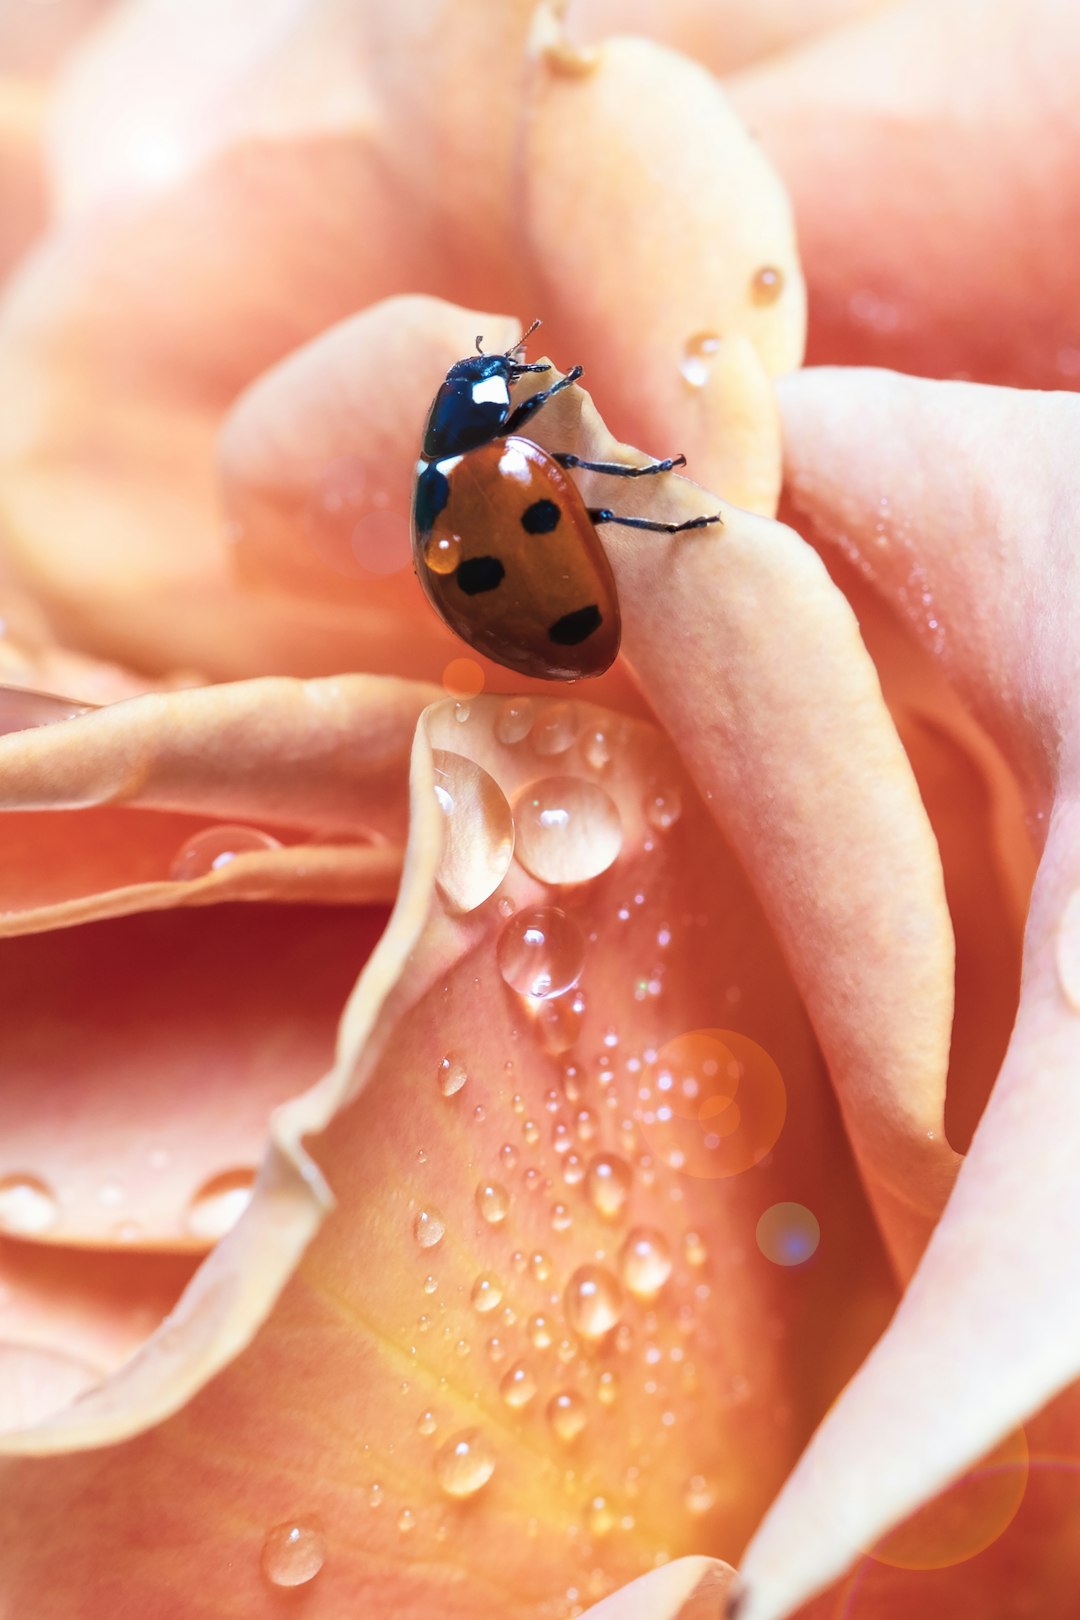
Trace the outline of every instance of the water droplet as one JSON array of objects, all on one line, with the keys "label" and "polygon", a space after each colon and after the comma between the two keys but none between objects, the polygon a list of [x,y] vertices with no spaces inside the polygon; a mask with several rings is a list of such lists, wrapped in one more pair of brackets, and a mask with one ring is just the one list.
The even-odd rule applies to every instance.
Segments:
[{"label": "water droplet", "polygon": [[525,1141],[529,1146],[534,1146],[539,1142],[541,1134],[540,1128],[536,1121],[529,1119],[524,1121],[522,1128],[522,1133]]},{"label": "water droplet", "polygon": [[557,702],[546,707],[538,717],[532,729],[531,738],[535,751],[542,756],[549,757],[566,752],[573,744],[577,736],[579,727],[579,715],[573,704],[565,702]]},{"label": "water droplet", "polygon": [[595,783],[573,776],[554,776],[530,785],[514,801],[517,858],[525,869],[542,882],[555,885],[570,885],[588,881],[610,868],[620,853],[623,835],[619,813],[610,795]]},{"label": "water droplet", "polygon": [[425,1294],[430,1295],[434,1294],[437,1290],[438,1284],[436,1277],[429,1273],[424,1280],[423,1286]]},{"label": "water droplet", "polygon": [[549,1319],[541,1313],[537,1313],[530,1318],[527,1325],[527,1334],[534,1348],[541,1350],[550,1348],[554,1340],[554,1335],[552,1325]]},{"label": "water droplet", "polygon": [[448,1053],[440,1062],[437,1073],[439,1088],[443,1096],[448,1097],[452,1096],[462,1089],[468,1079],[468,1071],[464,1063],[456,1057]]},{"label": "water droplet", "polygon": [[197,1191],[188,1207],[186,1221],[188,1229],[195,1237],[211,1242],[217,1242],[235,1225],[251,1200],[254,1182],[254,1170],[239,1169],[212,1177]]},{"label": "water droplet", "polygon": [[477,1312],[484,1314],[497,1308],[503,1299],[503,1283],[491,1273],[484,1273],[477,1277],[473,1285],[470,1297],[472,1305]]},{"label": "water droplet", "polygon": [[594,1210],[606,1220],[615,1221],[623,1214],[633,1183],[633,1171],[626,1161],[612,1152],[595,1156],[589,1163],[585,1176],[586,1193]]},{"label": "water droplet", "polygon": [[0,1178],[0,1230],[17,1235],[31,1235],[45,1232],[55,1224],[58,1213],[57,1199],[44,1181],[33,1175],[17,1173]]},{"label": "water droplet", "polygon": [[264,1576],[270,1584],[280,1587],[294,1587],[306,1584],[315,1578],[323,1567],[325,1556],[325,1544],[322,1534],[312,1527],[294,1523],[284,1523],[271,1530],[264,1540],[261,1556],[261,1565]]},{"label": "water droplet", "polygon": [[486,1348],[489,1358],[494,1364],[498,1364],[505,1359],[507,1352],[504,1342],[497,1336],[492,1336],[487,1342]]},{"label": "water droplet", "polygon": [[552,907],[531,909],[515,914],[503,927],[497,944],[497,960],[500,973],[506,983],[521,995],[540,999],[560,995],[574,985],[584,966],[584,939],[576,923],[562,910]]},{"label": "water droplet", "polygon": [[1074,1010],[1080,1011],[1080,889],[1071,895],[1064,908],[1057,932],[1056,947],[1056,963],[1060,986],[1067,1001]]},{"label": "water droplet", "polygon": [[460,561],[462,545],[460,538],[454,534],[432,535],[427,542],[424,553],[425,564],[430,571],[441,576],[449,575],[455,571]]},{"label": "water droplet", "polygon": [[703,388],[708,381],[713,364],[722,342],[720,335],[714,332],[704,331],[693,334],[686,342],[680,364],[680,370],[686,382],[696,388]]},{"label": "water droplet", "polygon": [[413,1225],[413,1233],[418,1246],[423,1249],[432,1248],[441,1242],[445,1234],[445,1222],[440,1212],[434,1208],[424,1208],[417,1213]]},{"label": "water droplet", "polygon": [[415,1513],[410,1508],[406,1507],[401,1510],[398,1517],[397,1524],[398,1531],[404,1534],[409,1533],[415,1528],[416,1520]]},{"label": "water droplet", "polygon": [[567,1155],[563,1163],[562,1172],[564,1182],[570,1186],[576,1186],[583,1180],[586,1172],[584,1163],[578,1154],[572,1152]]},{"label": "water droplet", "polygon": [[768,1208],[759,1220],[756,1231],[758,1245],[764,1256],[775,1264],[787,1267],[801,1265],[813,1256],[820,1243],[820,1226],[812,1212],[800,1203],[782,1202]]},{"label": "water droplet", "polygon": [[651,791],[646,798],[644,809],[646,819],[650,825],[660,830],[667,830],[679,820],[682,812],[682,803],[680,791],[674,785]]},{"label": "water droplet", "polygon": [[462,913],[470,912],[492,896],[505,877],[514,853],[514,827],[510,807],[501,789],[487,771],[461,754],[438,749],[432,752],[435,794],[445,818],[445,836],[437,876],[438,889],[451,910]]},{"label": "water droplet", "polygon": [[475,1495],[490,1481],[496,1469],[496,1456],[487,1438],[478,1429],[468,1429],[451,1438],[437,1453],[435,1459],[435,1473],[440,1487],[445,1494],[455,1499],[464,1499]]},{"label": "water droplet", "polygon": [[700,1515],[709,1511],[714,1505],[716,1498],[715,1489],[703,1475],[695,1475],[689,1480],[684,1493],[685,1506],[691,1514]]},{"label": "water droplet", "polygon": [[549,1402],[546,1411],[547,1419],[554,1434],[564,1445],[570,1445],[578,1438],[587,1425],[588,1413],[586,1402],[580,1394],[571,1390],[564,1390],[556,1393]]},{"label": "water droplet", "polygon": [[552,1208],[551,1215],[551,1224],[554,1230],[560,1233],[569,1230],[573,1223],[572,1216],[567,1206],[561,1203],[555,1203]]},{"label": "water droplet", "polygon": [[587,1527],[590,1534],[598,1538],[608,1535],[617,1523],[617,1515],[605,1497],[596,1495],[589,1503],[586,1516]]},{"label": "water droplet", "polygon": [[498,1225],[505,1219],[510,1207],[510,1196],[505,1187],[496,1182],[486,1182],[479,1185],[476,1192],[476,1205],[481,1216],[489,1225]]},{"label": "water droplet", "polygon": [[433,1412],[426,1409],[420,1416],[417,1422],[417,1430],[422,1436],[429,1437],[437,1431],[437,1420]]},{"label": "water droplet", "polygon": [[547,998],[536,1007],[534,1015],[535,1026],[541,1047],[550,1055],[560,1055],[571,1048],[579,1038],[586,1010],[586,1000],[582,990],[578,987],[560,996]]},{"label": "water droplet", "polygon": [[619,1381],[616,1373],[609,1369],[603,1369],[597,1379],[597,1398],[601,1404],[609,1407],[614,1405],[617,1401],[619,1393]]},{"label": "water droplet", "polygon": [[537,1382],[527,1362],[518,1360],[505,1373],[500,1383],[500,1392],[505,1403],[515,1409],[522,1408],[534,1398],[537,1390]]},{"label": "water droplet", "polygon": [[610,763],[612,756],[611,740],[603,728],[593,727],[586,731],[579,741],[580,752],[586,763],[594,770],[601,771]]},{"label": "water droplet", "polygon": [[649,1228],[641,1227],[631,1230],[620,1249],[619,1258],[621,1276],[628,1290],[639,1300],[650,1300],[656,1297],[670,1276],[672,1269],[672,1261],[669,1246],[661,1233]]},{"label": "water droplet", "polygon": [[622,1309],[622,1292],[614,1275],[603,1266],[584,1265],[571,1275],[565,1290],[564,1301],[568,1321],[573,1329],[583,1338],[589,1341],[598,1341],[607,1335],[619,1322]]},{"label": "water droplet", "polygon": [[511,745],[524,741],[532,728],[534,720],[534,705],[529,698],[509,698],[501,705],[494,725],[495,737],[504,744]]},{"label": "water droplet", "polygon": [[513,1170],[519,1162],[519,1154],[517,1148],[508,1142],[501,1147],[499,1156],[501,1164],[508,1170]]},{"label": "water droplet", "polygon": [[530,1258],[530,1270],[535,1279],[542,1283],[549,1281],[553,1270],[552,1263],[549,1257],[541,1251],[535,1251]]},{"label": "water droplet", "polygon": [[230,825],[221,825],[208,828],[194,835],[183,844],[171,863],[169,875],[173,881],[189,881],[201,878],[213,871],[220,869],[243,855],[270,851],[282,848],[278,839],[256,828]]},{"label": "water droplet", "polygon": [[703,1238],[698,1233],[690,1231],[685,1234],[683,1246],[684,1256],[688,1264],[696,1268],[703,1266],[707,1262],[708,1254]]},{"label": "water droplet", "polygon": [[381,1483],[377,1482],[373,1482],[369,1488],[368,1495],[369,1505],[373,1508],[379,1507],[382,1503],[384,1496],[384,1492]]},{"label": "water droplet", "polygon": [[751,280],[751,295],[753,302],[759,305],[767,305],[776,303],[784,291],[785,280],[783,272],[778,268],[771,266],[764,266],[757,270]]},{"label": "water droplet", "polygon": [[596,1117],[589,1108],[580,1108],[575,1115],[575,1127],[579,1140],[584,1143],[592,1141],[596,1136],[598,1127]]}]

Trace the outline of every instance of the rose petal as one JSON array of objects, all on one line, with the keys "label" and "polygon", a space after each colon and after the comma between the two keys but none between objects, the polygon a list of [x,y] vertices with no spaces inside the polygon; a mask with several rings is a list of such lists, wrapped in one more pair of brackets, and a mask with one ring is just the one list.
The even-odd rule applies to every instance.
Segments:
[{"label": "rose petal", "polygon": [[707,1620],[716,1615],[718,1603],[728,1590],[735,1571],[718,1561],[698,1557],[682,1559],[638,1579],[587,1611],[585,1620]]},{"label": "rose petal", "polygon": [[[59,1606],[122,1562],[127,1593],[151,1610],[176,1559],[184,1561],[184,1588],[168,1587],[176,1620],[197,1615],[211,1586],[217,1611],[261,1601],[260,1555],[273,1525],[316,1526],[325,1548],[320,1613],[405,1612],[437,1600],[447,1617],[472,1615],[495,1594],[507,1614],[534,1612],[540,1597],[562,1601],[582,1568],[583,1537],[595,1544],[585,1602],[645,1568],[662,1549],[678,1554],[704,1539],[737,1544],[763,1490],[762,1460],[782,1469],[790,1438],[875,1328],[866,1322],[838,1341],[835,1302],[855,1271],[879,1313],[891,1303],[868,1214],[836,1135],[830,1093],[799,1008],[743,878],[666,744],[653,730],[571,702],[538,713],[532,739],[500,743],[498,702],[479,698],[463,722],[449,703],[428,714],[413,759],[413,825],[399,905],[345,1013],[335,1073],[275,1116],[275,1140],[254,1200],[145,1353],[68,1413],[4,1443],[9,1453],[43,1454],[135,1436],[89,1456],[6,1463],[0,1520],[13,1551],[0,1576],[8,1600],[44,1586]],[[512,926],[527,906],[559,900],[584,937],[586,1011],[576,1050],[584,1092],[572,1109],[565,1091],[546,1107],[566,1060],[541,1047],[530,1011],[502,982],[495,945],[508,911],[494,902],[452,918],[434,897],[442,827],[429,748],[455,746],[493,775],[510,803],[552,771],[551,742],[564,740],[558,771],[601,785],[619,811],[622,853],[604,876],[552,895],[517,866],[503,887]],[[617,1144],[641,1082],[644,1045],[720,1018],[767,1041],[783,1075],[789,1116],[767,1164],[733,1176],[681,1175],[663,1160],[665,1135],[621,1148],[636,1162],[625,1220],[606,1223],[577,1181],[563,1182],[555,1126],[571,1131],[578,1156]],[[613,1263],[631,1222],[658,1226],[672,1247],[673,1271],[656,1301],[621,1303],[634,1334],[625,1349],[536,1348],[530,1314],[551,1314],[556,1342],[568,1334],[563,1296],[577,1264]],[[821,1214],[821,1260],[802,1272],[769,1262],[752,1240],[762,1209],[791,1193],[807,1198]],[[470,1502],[453,1499],[438,1449],[475,1428],[494,1448],[495,1474]],[[570,1451],[556,1441],[542,1406],[561,1385],[587,1392],[589,1430]],[[497,1393],[513,1358],[535,1361],[540,1390],[520,1417]],[[481,1272],[497,1273],[515,1314],[492,1322],[470,1302]],[[507,1176],[507,1217],[492,1225],[479,1212],[477,1186]],[[169,1476],[174,1513],[148,1537],[145,1516]],[[469,1077],[449,1092],[438,1080],[444,1055],[460,1055]],[[591,1391],[608,1365],[623,1386],[610,1408]],[[759,1082],[751,1061],[739,1084],[750,1120]],[[339,1207],[301,1259],[326,1204],[323,1175]],[[317,1170],[299,1137],[322,1127]],[[636,993],[637,972],[655,974],[661,991]],[[697,1519],[683,1505],[688,1481],[703,1499]],[[492,1361],[487,1338],[504,1337],[506,1360]],[[694,1151],[714,1152],[687,1115]],[[55,1560],[50,1539],[60,1524],[67,1557]],[[472,833],[482,851],[489,821],[481,814]],[[569,1225],[553,1225],[555,1201],[568,1207]],[[680,1235],[700,1231],[707,1257]]]},{"label": "rose petal", "polygon": [[45,177],[39,146],[45,101],[39,86],[13,76],[0,76],[0,189],[4,197],[3,211],[0,215],[0,280],[44,226],[46,214]]},{"label": "rose petal", "polygon": [[1054,0],[1001,0],[989,8],[978,0],[908,0],[751,71],[729,85],[735,104],[762,141],[792,193],[811,298],[810,356],[816,362],[875,363],[934,376],[955,375],[1040,387],[1074,386],[1080,373],[1080,336],[1071,270],[1080,237],[1080,207],[1072,181],[1079,130],[1074,87],[1080,55],[1080,17]]}]

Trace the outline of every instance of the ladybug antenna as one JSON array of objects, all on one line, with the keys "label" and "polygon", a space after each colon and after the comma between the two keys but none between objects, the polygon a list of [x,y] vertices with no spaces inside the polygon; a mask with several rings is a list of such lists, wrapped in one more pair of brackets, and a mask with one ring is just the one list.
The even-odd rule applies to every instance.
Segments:
[{"label": "ladybug antenna", "polygon": [[482,348],[483,335],[476,335],[475,342],[476,351],[479,355],[483,355],[484,352]]},{"label": "ladybug antenna", "polygon": [[541,324],[541,318],[536,318],[525,332],[520,340],[506,351],[506,358],[510,358],[526,345],[529,338],[537,329]]}]

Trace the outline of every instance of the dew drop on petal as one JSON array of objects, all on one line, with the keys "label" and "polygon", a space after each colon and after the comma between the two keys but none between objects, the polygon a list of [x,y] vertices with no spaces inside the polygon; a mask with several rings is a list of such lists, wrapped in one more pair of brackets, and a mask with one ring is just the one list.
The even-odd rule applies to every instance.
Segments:
[{"label": "dew drop on petal", "polygon": [[722,341],[721,337],[715,332],[704,331],[693,334],[686,342],[680,364],[680,370],[685,381],[695,388],[703,388],[708,381],[711,370]]},{"label": "dew drop on petal", "polygon": [[610,868],[622,849],[623,834],[618,809],[609,794],[595,783],[573,776],[553,776],[530,785],[515,800],[516,851],[519,862],[530,874],[546,884],[571,885],[588,881]]},{"label": "dew drop on petal", "polygon": [[471,912],[494,894],[504,879],[514,853],[514,826],[509,804],[494,778],[478,764],[460,754],[436,748],[432,753],[435,793],[445,819],[445,837],[437,875],[438,889],[450,908],[459,913]]},{"label": "dew drop on petal", "polygon": [[445,1234],[445,1222],[440,1212],[432,1207],[420,1209],[413,1222],[413,1232],[416,1243],[422,1249],[432,1248],[441,1242]]},{"label": "dew drop on petal", "polygon": [[523,741],[528,735],[533,725],[535,712],[533,702],[527,698],[509,698],[500,707],[494,725],[495,737],[504,744],[512,745]]},{"label": "dew drop on petal", "polygon": [[572,1152],[567,1154],[563,1162],[562,1169],[563,1180],[567,1185],[576,1186],[583,1180],[586,1173],[585,1165],[577,1153]]},{"label": "dew drop on petal", "polygon": [[425,1409],[417,1420],[417,1432],[423,1436],[429,1437],[437,1431],[437,1420],[433,1412]]},{"label": "dew drop on petal", "polygon": [[615,1221],[623,1214],[633,1183],[633,1172],[626,1160],[613,1153],[604,1153],[591,1158],[586,1171],[585,1182],[586,1194],[594,1210],[606,1220]]},{"label": "dew drop on petal", "polygon": [[684,1494],[685,1506],[691,1514],[700,1515],[709,1511],[715,1503],[716,1493],[709,1481],[702,1475],[695,1475],[688,1481]]},{"label": "dew drop on petal", "polygon": [[596,1395],[601,1404],[610,1407],[616,1403],[619,1393],[619,1383],[617,1374],[610,1369],[603,1369],[597,1379]]},{"label": "dew drop on petal", "polygon": [[429,538],[424,551],[425,565],[431,572],[441,576],[449,575],[455,571],[460,561],[462,546],[460,537],[454,534],[438,534]]},{"label": "dew drop on petal", "polygon": [[254,1184],[254,1170],[238,1169],[209,1178],[195,1193],[187,1209],[186,1222],[189,1231],[196,1237],[212,1242],[219,1240],[234,1226],[250,1202]]},{"label": "dew drop on petal", "polygon": [[271,835],[255,828],[236,825],[222,825],[208,828],[194,835],[183,844],[171,863],[169,875],[173,881],[188,881],[198,879],[229,864],[236,858],[246,854],[266,852],[282,848],[280,842]]},{"label": "dew drop on petal", "polygon": [[523,1122],[522,1131],[523,1137],[527,1145],[534,1146],[538,1144],[541,1135],[540,1128],[536,1121],[528,1119]]},{"label": "dew drop on petal", "polygon": [[683,1242],[684,1257],[689,1265],[699,1268],[705,1264],[708,1258],[707,1248],[701,1235],[696,1232],[690,1231],[685,1234]]},{"label": "dew drop on petal", "polygon": [[30,1174],[17,1173],[0,1178],[0,1230],[17,1235],[31,1235],[48,1231],[55,1223],[58,1216],[58,1205],[55,1195],[43,1180]]},{"label": "dew drop on petal", "polygon": [[574,704],[566,702],[559,702],[548,705],[540,714],[533,725],[531,739],[534,750],[542,756],[547,757],[558,755],[570,749],[577,737],[579,728],[579,716]]},{"label": "dew drop on petal", "polygon": [[656,1297],[671,1275],[672,1261],[669,1247],[661,1232],[640,1226],[630,1231],[619,1252],[620,1273],[625,1286],[638,1300],[650,1300]]},{"label": "dew drop on petal", "polygon": [[443,1096],[451,1097],[461,1090],[468,1080],[468,1071],[462,1060],[448,1053],[439,1063],[437,1074],[439,1088]]},{"label": "dew drop on petal", "polygon": [[667,830],[679,820],[682,812],[682,799],[678,788],[670,785],[650,792],[645,801],[644,810],[646,819],[650,825],[659,830]]},{"label": "dew drop on petal", "polygon": [[497,961],[500,973],[506,983],[519,994],[540,999],[560,995],[574,986],[583,968],[585,951],[583,934],[572,918],[559,908],[531,908],[517,913],[504,924],[497,943]]},{"label": "dew drop on petal", "polygon": [[479,1313],[485,1314],[497,1308],[503,1299],[503,1285],[497,1277],[490,1273],[484,1273],[477,1277],[471,1290],[470,1299],[474,1309]]},{"label": "dew drop on petal", "polygon": [[579,741],[579,746],[582,757],[591,768],[599,772],[605,769],[612,759],[612,749],[610,737],[606,731],[598,727],[592,727],[586,731]]},{"label": "dew drop on petal", "polygon": [[551,1258],[541,1251],[535,1251],[530,1258],[530,1271],[538,1282],[545,1283],[550,1280],[553,1269]]},{"label": "dew drop on petal", "polygon": [[435,1458],[435,1474],[440,1487],[445,1494],[455,1499],[464,1499],[475,1495],[490,1481],[496,1469],[496,1456],[487,1438],[478,1429],[468,1429],[454,1436],[441,1447]]},{"label": "dew drop on petal", "polygon": [[312,1527],[296,1523],[284,1523],[271,1530],[264,1540],[261,1556],[261,1565],[264,1576],[271,1585],[282,1587],[296,1587],[308,1583],[318,1575],[325,1561],[325,1544],[322,1534]]},{"label": "dew drop on petal", "polygon": [[476,1192],[476,1205],[481,1216],[489,1225],[498,1225],[506,1218],[510,1205],[510,1196],[505,1187],[496,1182],[484,1182],[479,1185]]},{"label": "dew drop on petal", "polygon": [[550,1348],[554,1339],[552,1325],[549,1319],[541,1313],[537,1313],[530,1318],[527,1325],[527,1334],[534,1348],[541,1350]]},{"label": "dew drop on petal", "polygon": [[553,1395],[546,1409],[547,1420],[556,1438],[566,1445],[572,1444],[584,1430],[588,1421],[588,1409],[584,1398],[574,1390],[562,1390]]},{"label": "dew drop on petal", "polygon": [[531,1368],[526,1361],[521,1360],[514,1363],[504,1375],[500,1383],[500,1392],[505,1403],[512,1408],[519,1409],[525,1406],[533,1399],[537,1391],[537,1383]]},{"label": "dew drop on petal", "polygon": [[617,1523],[617,1515],[608,1500],[602,1496],[596,1496],[589,1503],[586,1515],[586,1523],[590,1535],[599,1538],[606,1536],[612,1531]]},{"label": "dew drop on petal", "polygon": [[753,302],[759,305],[769,305],[777,302],[784,291],[785,280],[782,270],[773,266],[763,266],[754,273],[751,282],[751,295]]},{"label": "dew drop on petal", "polygon": [[416,1518],[414,1511],[408,1507],[404,1507],[399,1514],[397,1522],[397,1527],[400,1533],[405,1534],[410,1532],[415,1528]]},{"label": "dew drop on petal", "polygon": [[566,1205],[558,1202],[553,1205],[551,1213],[551,1224],[554,1231],[561,1233],[567,1231],[572,1227],[573,1221],[572,1215]]},{"label": "dew drop on petal", "polygon": [[502,1165],[508,1170],[513,1170],[519,1162],[519,1154],[517,1148],[509,1143],[504,1143],[500,1149],[499,1157]]},{"label": "dew drop on petal", "polygon": [[560,1055],[571,1048],[579,1038],[586,1010],[586,1001],[583,991],[578,987],[558,997],[550,997],[541,1002],[535,1010],[534,1023],[540,1044],[549,1055]]},{"label": "dew drop on petal", "polygon": [[575,1332],[588,1341],[596,1341],[605,1337],[619,1322],[622,1309],[622,1291],[615,1276],[603,1266],[586,1265],[576,1269],[568,1281],[564,1294],[564,1302],[568,1321]]}]

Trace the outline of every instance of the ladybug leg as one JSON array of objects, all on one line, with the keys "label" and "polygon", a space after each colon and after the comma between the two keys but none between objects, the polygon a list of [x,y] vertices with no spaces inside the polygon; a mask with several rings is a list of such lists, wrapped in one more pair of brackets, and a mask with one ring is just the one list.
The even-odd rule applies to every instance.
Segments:
[{"label": "ladybug leg", "polygon": [[686,457],[681,454],[674,457],[639,466],[608,462],[595,462],[586,460],[568,452],[551,452],[552,458],[563,467],[570,469],[574,468],[622,477],[637,477],[669,472],[675,468],[686,465]]},{"label": "ladybug leg", "polygon": [[579,365],[572,368],[569,372],[550,387],[535,394],[517,406],[507,419],[500,432],[500,437],[517,433],[541,407],[557,393],[570,386],[583,374],[583,367]]},{"label": "ladybug leg", "polygon": [[588,508],[588,514],[594,525],[602,523],[614,523],[629,527],[672,534],[723,523],[723,518],[721,514],[700,517],[675,524],[634,517],[620,516],[606,508]]}]

